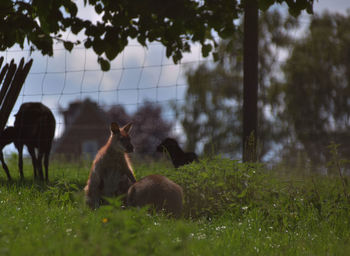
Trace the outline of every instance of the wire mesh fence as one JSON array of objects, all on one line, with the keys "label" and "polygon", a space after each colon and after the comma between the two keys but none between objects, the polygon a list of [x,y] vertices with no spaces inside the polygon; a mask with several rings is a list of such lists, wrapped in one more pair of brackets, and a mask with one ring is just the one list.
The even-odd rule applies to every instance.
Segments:
[{"label": "wire mesh fence", "polygon": [[[102,72],[97,62],[95,53],[82,47],[75,47],[72,52],[67,52],[62,45],[56,44],[53,57],[42,56],[39,52],[32,52],[28,49],[20,49],[15,47],[0,54],[7,62],[14,58],[16,62],[23,57],[35,59],[7,125],[13,124],[15,114],[23,102],[40,101],[51,109],[56,119],[56,131],[55,138],[58,140],[63,137],[72,116],[65,115],[70,109],[72,103],[83,102],[87,99],[96,104],[101,111],[105,114],[115,106],[120,106],[126,111],[129,118],[147,102],[162,109],[162,118],[171,123],[171,135],[178,136],[181,145],[184,146],[187,138],[183,136],[184,132],[180,122],[185,114],[175,110],[187,104],[185,97],[188,87],[187,72],[203,64],[212,67],[216,66],[212,58],[202,58],[200,45],[193,45],[191,53],[185,55],[179,64],[174,64],[172,60],[165,57],[165,49],[160,43],[151,43],[147,49],[135,42],[131,42],[121,54],[111,64],[111,69],[107,72]],[[280,68],[293,50],[292,46],[282,50],[276,49],[274,72],[277,78],[284,79]],[[288,32],[291,37],[298,39],[305,35],[305,30],[310,24],[309,18],[301,17],[299,21],[301,25],[298,29],[292,29]],[[272,163],[278,162],[277,157],[282,146],[275,142],[270,148],[263,160]],[[226,148],[222,155],[239,160],[240,144],[233,141],[230,147]],[[98,146],[94,144],[93,139],[88,139],[80,145],[87,152],[96,152]],[[75,124],[75,129],[86,130],[95,130],[90,119],[90,125],[82,124]],[[199,139],[196,150],[202,152],[204,144],[214,137]],[[266,107],[262,112],[270,119],[274,118],[272,110]],[[101,125],[108,135],[108,123]],[[13,146],[6,149],[7,154],[15,150]],[[225,81],[218,79],[215,83],[219,85]],[[238,104],[228,102],[233,108]],[[91,111],[91,119],[95,118]],[[226,123],[231,120],[221,120]],[[220,114],[216,118],[221,119]],[[346,144],[341,147],[347,148]],[[101,124],[96,121],[96,125]],[[276,123],[275,126],[281,125]]]}]

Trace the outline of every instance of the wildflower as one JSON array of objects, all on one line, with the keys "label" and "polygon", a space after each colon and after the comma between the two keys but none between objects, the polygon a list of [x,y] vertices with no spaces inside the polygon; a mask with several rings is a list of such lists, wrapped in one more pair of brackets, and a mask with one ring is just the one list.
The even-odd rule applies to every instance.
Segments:
[{"label": "wildflower", "polygon": [[66,229],[66,232],[68,236],[70,236],[72,231],[72,230],[73,229],[70,228]]},{"label": "wildflower", "polygon": [[218,231],[224,229],[226,229],[226,226],[219,226],[215,228],[217,232]]},{"label": "wildflower", "polygon": [[198,233],[197,235],[197,239],[200,240],[206,239],[206,234],[202,233]]},{"label": "wildflower", "polygon": [[103,218],[102,221],[103,223],[107,223],[109,221],[108,218]]},{"label": "wildflower", "polygon": [[173,241],[173,242],[178,243],[182,242],[180,241],[182,240],[178,237],[176,237]]},{"label": "wildflower", "polygon": [[247,210],[248,208],[248,206],[244,206],[243,208],[242,206],[242,210]]}]

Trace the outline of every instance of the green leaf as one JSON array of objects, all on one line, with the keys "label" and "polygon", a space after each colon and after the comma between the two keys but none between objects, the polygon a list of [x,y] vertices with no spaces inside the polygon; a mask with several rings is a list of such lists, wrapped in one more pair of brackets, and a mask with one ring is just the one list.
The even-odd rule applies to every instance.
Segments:
[{"label": "green leaf", "polygon": [[146,38],[144,34],[140,34],[137,38],[137,40],[142,46],[146,46]]},{"label": "green leaf", "polygon": [[172,49],[171,46],[167,46],[169,47],[166,47],[166,57],[170,58],[168,57],[170,57],[172,53]]},{"label": "green leaf", "polygon": [[102,55],[103,51],[104,53],[105,47],[103,46],[105,46],[103,41],[99,38],[95,38],[95,39],[92,44],[93,48],[93,49],[98,55]]},{"label": "green leaf", "polygon": [[72,42],[66,41],[64,43],[65,50],[66,48],[69,52],[70,51],[73,49],[74,44]]},{"label": "green leaf", "polygon": [[115,47],[111,46],[109,47],[105,50],[106,57],[110,60],[113,60],[119,53],[118,47]]},{"label": "green leaf", "polygon": [[209,51],[210,53],[212,49],[212,45],[210,44],[204,44],[202,47],[202,53],[203,57],[207,57],[209,55]]},{"label": "green leaf", "polygon": [[110,65],[109,61],[106,60],[101,57],[98,58],[98,63],[100,64],[102,71],[109,71],[110,69]]},{"label": "green leaf", "polygon": [[265,11],[269,9],[269,7],[275,3],[275,0],[263,0],[265,1],[260,1],[258,2],[259,8],[260,10]]},{"label": "green leaf", "polygon": [[78,24],[74,23],[76,24],[72,24],[71,29],[71,30],[73,34],[77,34],[84,28]]},{"label": "green leaf", "polygon": [[70,2],[69,9],[69,11],[72,16],[76,16],[77,14],[77,10],[78,12],[76,4],[74,2]]},{"label": "green leaf", "polygon": [[242,198],[246,195],[247,191],[247,189],[244,189],[238,196],[237,194],[237,198]]},{"label": "green leaf", "polygon": [[97,14],[101,14],[103,12],[103,8],[101,4],[96,4],[95,9],[95,10]]},{"label": "green leaf", "polygon": [[84,44],[85,49],[86,48],[90,48],[92,45],[92,41],[89,37]]},{"label": "green leaf", "polygon": [[219,56],[218,52],[214,52],[212,53],[214,61],[217,62],[219,60]]}]

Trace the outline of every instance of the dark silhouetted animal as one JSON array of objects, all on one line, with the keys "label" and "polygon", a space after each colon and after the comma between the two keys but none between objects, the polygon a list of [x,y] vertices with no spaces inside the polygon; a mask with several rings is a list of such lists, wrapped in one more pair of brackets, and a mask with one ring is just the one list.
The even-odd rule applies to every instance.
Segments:
[{"label": "dark silhouetted animal", "polygon": [[143,178],[135,183],[129,188],[127,198],[127,202],[128,206],[134,206],[141,207],[149,205],[157,211],[163,210],[167,213],[175,217],[180,217],[182,212],[183,204],[183,192],[180,186],[169,179],[161,175],[150,175]]},{"label": "dark silhouetted animal", "polygon": [[[0,144],[1,154],[0,158],[3,167],[9,180],[11,179],[8,169],[4,160],[2,150],[4,146],[12,142],[13,142],[18,151],[18,165],[21,179],[24,179],[23,170],[23,148],[26,144],[29,154],[31,155],[34,172],[34,178],[39,177],[40,181],[44,179],[42,164],[42,160],[44,156],[45,176],[45,180],[48,181],[48,173],[49,157],[54,136],[56,124],[55,119],[50,109],[41,103],[37,102],[29,102],[21,105],[21,106],[18,112],[15,116],[15,122],[13,127],[7,127],[0,135]],[[38,150],[38,156],[36,156],[35,148]]]},{"label": "dark silhouetted animal", "polygon": [[197,155],[193,152],[184,152],[180,147],[175,139],[169,138],[167,138],[161,142],[162,143],[158,145],[157,150],[159,152],[168,152],[171,158],[173,164],[175,168],[177,168],[183,165],[188,164],[194,161],[198,161],[198,159]]},{"label": "dark silhouetted animal", "polygon": [[111,134],[107,142],[99,151],[94,159],[87,184],[85,188],[85,198],[88,206],[93,209],[97,208],[104,202],[103,197],[112,197],[126,194],[130,186],[136,181],[134,173],[127,153],[133,152],[134,148],[130,141],[129,133],[133,124],[130,123],[121,128],[115,123],[111,123],[110,130],[111,130]]}]

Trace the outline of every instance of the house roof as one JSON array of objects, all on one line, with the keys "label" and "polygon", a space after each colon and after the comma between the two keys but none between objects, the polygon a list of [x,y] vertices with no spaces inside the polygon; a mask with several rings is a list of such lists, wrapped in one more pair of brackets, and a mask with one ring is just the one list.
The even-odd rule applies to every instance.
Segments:
[{"label": "house roof", "polygon": [[79,118],[85,115],[93,116],[96,120],[95,124],[105,123],[107,127],[109,119],[106,113],[101,109],[99,107],[96,103],[88,99],[82,101],[77,101],[70,104],[68,109],[60,112],[65,116],[65,126],[64,131],[61,137],[54,143],[53,148],[53,152],[55,152],[65,140],[66,137],[69,136],[71,130],[76,128],[85,129],[91,129],[92,124],[87,127],[86,128],[86,124],[79,125]]}]

